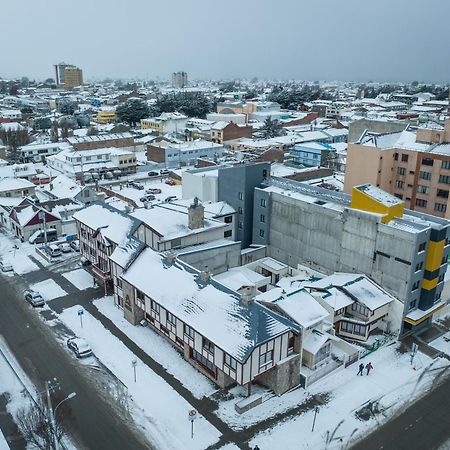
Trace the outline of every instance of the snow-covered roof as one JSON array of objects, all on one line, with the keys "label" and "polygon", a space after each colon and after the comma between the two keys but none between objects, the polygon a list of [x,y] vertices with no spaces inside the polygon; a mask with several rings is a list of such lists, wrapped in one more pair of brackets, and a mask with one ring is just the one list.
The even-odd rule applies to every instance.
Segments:
[{"label": "snow-covered roof", "polygon": [[253,286],[257,287],[263,286],[268,284],[267,277],[264,276],[245,267],[236,267],[230,269],[227,271],[217,275],[214,278],[221,283],[232,290],[237,291],[244,287]]},{"label": "snow-covered roof", "polygon": [[177,260],[172,266],[165,263],[164,256],[147,247],[121,276],[124,280],[132,285],[201,334],[227,353],[241,362],[245,362],[252,351],[256,346],[292,329],[296,329],[295,324],[278,316],[257,303],[243,304],[238,295],[213,280],[204,285],[200,282],[197,270]]},{"label": "snow-covered roof", "polygon": [[134,229],[138,226],[139,222],[131,216],[105,204],[96,203],[75,213],[72,217],[94,230],[101,229],[102,236],[116,244],[121,244]]},{"label": "snow-covered roof", "polygon": [[11,178],[7,177],[0,180],[0,192],[5,191],[33,188],[35,187],[35,185],[27,180],[20,178]]},{"label": "snow-covered roof", "polygon": [[47,191],[54,196],[58,198],[73,198],[81,192],[84,188],[73,180],[62,174],[54,178],[51,183],[52,187],[49,185],[44,186],[43,189]]},{"label": "snow-covered roof", "polygon": [[314,355],[327,343],[327,341],[331,339],[331,336],[327,333],[320,332],[316,330],[314,330],[306,336],[303,341],[303,349],[310,353]]}]

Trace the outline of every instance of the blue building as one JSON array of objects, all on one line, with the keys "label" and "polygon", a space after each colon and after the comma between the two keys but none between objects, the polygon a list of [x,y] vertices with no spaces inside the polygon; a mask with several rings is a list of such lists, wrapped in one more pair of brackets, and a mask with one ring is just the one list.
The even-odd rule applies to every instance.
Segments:
[{"label": "blue building", "polygon": [[329,159],[331,153],[335,153],[335,149],[331,145],[324,143],[310,142],[312,143],[299,144],[295,144],[291,149],[290,154],[292,157],[293,163],[297,165],[308,167],[324,166]]}]

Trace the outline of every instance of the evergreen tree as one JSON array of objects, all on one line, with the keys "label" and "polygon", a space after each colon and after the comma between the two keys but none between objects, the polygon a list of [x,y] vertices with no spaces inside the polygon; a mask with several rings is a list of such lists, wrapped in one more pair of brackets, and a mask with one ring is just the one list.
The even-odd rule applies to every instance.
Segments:
[{"label": "evergreen tree", "polygon": [[267,117],[262,128],[261,129],[262,134],[264,138],[271,138],[283,135],[285,133],[281,124],[277,119],[273,120],[270,116],[268,117]]},{"label": "evergreen tree", "polygon": [[116,107],[116,113],[120,121],[128,123],[131,127],[136,126],[136,124],[140,122],[140,120],[149,116],[149,108],[147,104],[142,100],[134,98],[131,98]]}]

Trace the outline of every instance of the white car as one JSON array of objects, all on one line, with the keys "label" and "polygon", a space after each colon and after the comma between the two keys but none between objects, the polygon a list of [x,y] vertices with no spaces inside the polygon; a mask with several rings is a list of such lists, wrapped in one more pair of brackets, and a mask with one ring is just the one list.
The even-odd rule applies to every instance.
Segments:
[{"label": "white car", "polygon": [[63,254],[64,253],[68,253],[72,251],[70,244],[66,242],[59,244],[59,247]]},{"label": "white car", "polygon": [[67,340],[67,345],[69,349],[73,351],[77,358],[87,357],[88,356],[92,355],[92,350],[88,344],[84,339],[76,337],[72,337]]},{"label": "white car", "polygon": [[29,302],[33,307],[41,307],[45,305],[45,302],[43,298],[39,292],[30,289],[25,291],[24,292],[24,296],[25,300]]},{"label": "white car", "polygon": [[2,260],[1,262],[0,260],[0,270],[3,272],[9,272],[13,271],[13,269],[12,265],[8,262]]}]

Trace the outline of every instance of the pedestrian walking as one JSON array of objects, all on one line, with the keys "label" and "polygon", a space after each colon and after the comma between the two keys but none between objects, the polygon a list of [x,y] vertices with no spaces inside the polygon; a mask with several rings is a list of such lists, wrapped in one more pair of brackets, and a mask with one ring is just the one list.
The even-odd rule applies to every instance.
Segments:
[{"label": "pedestrian walking", "polygon": [[260,449],[258,445],[256,445],[253,450],[260,450]]},{"label": "pedestrian walking", "polygon": [[95,289],[97,282],[96,284],[96,280],[94,276],[93,279],[93,286]]},{"label": "pedestrian walking", "polygon": [[365,367],[367,372],[367,375],[369,375],[370,370],[373,369],[373,366],[371,362],[368,362]]},{"label": "pedestrian walking", "polygon": [[364,364],[362,363],[360,363],[359,368],[357,375],[357,376],[359,375],[363,376]]}]

